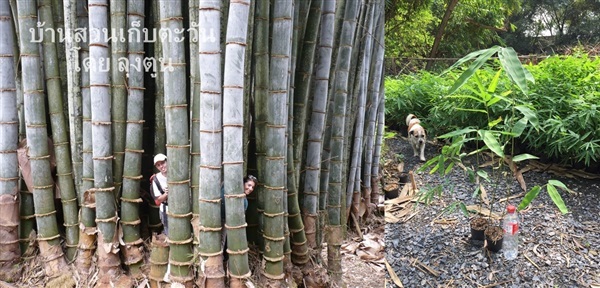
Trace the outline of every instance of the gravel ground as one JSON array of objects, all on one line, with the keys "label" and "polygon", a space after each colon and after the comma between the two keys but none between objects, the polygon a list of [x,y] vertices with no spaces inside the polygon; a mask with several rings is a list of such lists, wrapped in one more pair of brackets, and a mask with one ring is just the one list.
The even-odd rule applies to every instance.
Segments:
[{"label": "gravel ground", "polygon": [[[456,168],[444,179],[437,174],[417,173],[415,178],[421,191],[439,184],[444,184],[444,193],[429,205],[416,205],[418,214],[405,222],[387,223],[385,232],[386,258],[405,287],[600,287],[600,180],[574,179],[563,179],[553,174],[529,171],[523,174],[528,187],[545,184],[549,178],[560,180],[579,194],[571,195],[561,192],[570,213],[564,215],[560,213],[544,189],[525,211],[520,214],[521,225],[518,258],[507,262],[501,254],[490,254],[483,248],[472,245],[469,240],[470,230],[467,218],[459,210],[443,213],[443,209],[456,200],[461,200],[467,205],[478,203],[471,197],[474,188],[460,168]],[[412,154],[412,150],[406,140],[400,136],[386,141],[388,158],[404,159],[405,171],[415,171],[421,164]],[[522,193],[518,183],[512,177],[501,183],[500,187],[511,187],[513,195]],[[502,188],[492,199],[493,187],[486,187],[491,200],[506,197],[506,188]],[[437,153],[438,147],[429,144],[425,153],[428,159]],[[495,204],[494,211],[501,213],[506,208],[506,203]],[[387,287],[395,287],[388,273],[386,273]],[[450,224],[434,224],[434,219],[445,219]],[[519,197],[511,201],[516,205],[523,198]]]}]

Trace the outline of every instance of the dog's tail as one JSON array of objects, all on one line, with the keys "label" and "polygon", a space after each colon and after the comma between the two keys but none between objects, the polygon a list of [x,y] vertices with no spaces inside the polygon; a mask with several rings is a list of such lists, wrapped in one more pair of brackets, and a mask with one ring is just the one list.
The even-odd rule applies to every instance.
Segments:
[{"label": "dog's tail", "polygon": [[418,118],[413,114],[408,114],[408,116],[406,118],[406,125],[409,126],[410,121],[415,118]]}]

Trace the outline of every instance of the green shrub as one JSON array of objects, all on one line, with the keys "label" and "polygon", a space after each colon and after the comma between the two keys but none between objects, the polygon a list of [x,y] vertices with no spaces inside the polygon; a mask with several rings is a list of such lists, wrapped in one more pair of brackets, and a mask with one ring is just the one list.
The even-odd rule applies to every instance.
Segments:
[{"label": "green shrub", "polygon": [[598,105],[600,101],[600,58],[590,59],[585,54],[580,57],[575,56],[561,57],[551,57],[543,61],[539,65],[529,67],[536,80],[536,84],[531,86],[530,101],[536,105],[540,119],[541,131],[526,131],[523,141],[527,143],[529,149],[535,150],[549,158],[560,161],[564,164],[570,164],[583,163],[586,167],[600,161],[600,113]]},{"label": "green shrub", "polygon": [[530,83],[527,95],[511,84],[510,78],[503,72],[499,77],[497,72],[500,65],[498,61],[489,62],[474,72],[473,76],[454,92],[451,97],[446,96],[449,90],[464,70],[454,69],[442,75],[432,74],[425,71],[414,74],[387,78],[385,83],[386,93],[386,124],[394,129],[405,128],[404,119],[408,113],[415,113],[422,121],[432,139],[437,135],[445,134],[455,130],[467,127],[483,129],[493,120],[497,129],[504,130],[506,123],[510,123],[511,107],[507,101],[501,101],[489,106],[485,117],[481,112],[484,106],[479,100],[481,92],[488,88],[481,83],[490,83],[494,77],[498,77],[495,92],[500,98],[509,96],[515,101],[514,105],[526,107],[538,116],[540,125],[526,127],[521,136],[516,139],[517,144],[538,156],[566,164],[576,164],[588,166],[598,165],[600,158],[600,58],[591,59],[584,54],[574,56],[551,57],[535,65],[528,65],[527,69],[535,79],[535,83]]}]

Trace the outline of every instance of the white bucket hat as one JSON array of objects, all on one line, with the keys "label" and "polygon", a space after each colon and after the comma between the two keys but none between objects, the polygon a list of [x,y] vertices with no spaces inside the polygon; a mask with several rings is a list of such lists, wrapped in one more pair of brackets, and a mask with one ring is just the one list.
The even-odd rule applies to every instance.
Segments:
[{"label": "white bucket hat", "polygon": [[167,160],[167,156],[161,153],[160,153],[154,156],[154,164],[155,166],[157,162],[165,161]]}]

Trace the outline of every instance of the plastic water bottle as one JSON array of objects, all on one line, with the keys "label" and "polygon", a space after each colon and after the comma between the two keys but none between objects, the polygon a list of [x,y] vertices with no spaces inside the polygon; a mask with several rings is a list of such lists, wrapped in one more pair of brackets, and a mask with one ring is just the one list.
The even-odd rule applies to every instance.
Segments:
[{"label": "plastic water bottle", "polygon": [[504,218],[503,221],[504,236],[503,243],[503,253],[506,260],[512,260],[516,258],[518,253],[518,246],[519,224],[518,217],[515,206],[509,205],[507,208],[507,213]]}]

